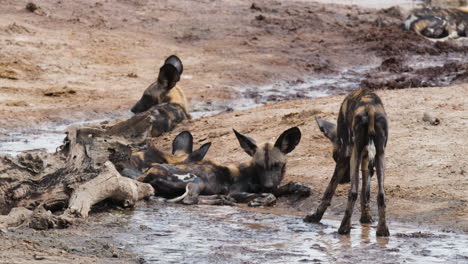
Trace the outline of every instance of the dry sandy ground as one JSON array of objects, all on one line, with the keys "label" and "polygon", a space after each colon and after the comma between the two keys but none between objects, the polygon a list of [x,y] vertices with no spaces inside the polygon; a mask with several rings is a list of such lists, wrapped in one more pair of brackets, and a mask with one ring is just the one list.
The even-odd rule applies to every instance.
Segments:
[{"label": "dry sandy ground", "polygon": [[[282,81],[291,81],[322,74],[337,74],[344,69],[365,70],[363,85],[395,88],[447,84],[440,80],[448,76],[449,82],[459,85],[442,88],[426,88],[379,91],[390,118],[390,139],[388,144],[386,187],[390,226],[397,222],[435,226],[445,230],[468,231],[467,148],[468,89],[467,46],[462,42],[434,43],[401,31],[396,23],[402,19],[395,10],[380,11],[320,4],[307,1],[256,1],[258,7],[251,9],[252,1],[236,0],[211,1],[207,0],[121,1],[69,1],[45,0],[38,2],[40,9],[33,13],[24,10],[27,1],[0,0],[0,134],[27,127],[87,119],[120,117],[127,115],[130,107],[153,80],[162,60],[170,54],[178,54],[186,65],[181,84],[191,101],[192,108],[209,110],[210,103],[239,97],[238,87]],[[242,152],[232,132],[232,127],[260,141],[274,140],[284,129],[298,125],[303,133],[302,143],[289,156],[287,180],[299,180],[313,187],[312,197],[300,202],[280,201],[275,209],[304,216],[315,208],[331,176],[334,164],[331,155],[331,146],[315,125],[314,115],[334,121],[343,95],[333,97],[276,103],[255,109],[228,113],[185,122],[173,132],[155,140],[168,151],[170,140],[181,130],[190,130],[199,144],[206,141],[214,142],[207,157],[223,162],[247,161],[248,156]],[[132,255],[107,245],[111,240],[90,241],[89,235],[97,232],[106,233],[104,222],[113,222],[113,214],[93,215],[88,222],[69,229],[46,232],[19,230],[20,235],[0,234],[0,263],[95,263],[122,263],[139,262]],[[326,217],[342,217],[348,185],[339,186],[338,192]],[[441,119],[441,125],[433,126],[421,121],[425,111]],[[430,67],[418,68],[413,64],[428,58],[439,63]]]},{"label": "dry sandy ground", "polygon": [[[155,80],[160,65],[167,56],[175,53],[184,61],[185,69],[180,84],[188,95],[193,110],[207,110],[229,108],[219,102],[240,97],[239,87],[282,82],[288,84],[323,74],[340,74],[344,69],[356,76],[357,85],[362,77],[364,85],[372,87],[388,87],[443,86],[453,82],[462,82],[468,78],[468,65],[459,62],[468,55],[468,45],[463,41],[448,43],[435,43],[401,30],[401,21],[407,12],[396,9],[377,10],[329,4],[325,5],[309,1],[284,1],[265,0],[257,1],[235,0],[213,1],[209,0],[119,1],[92,0],[74,1],[43,0],[37,2],[39,9],[32,13],[24,9],[28,1],[2,0],[0,13],[0,133],[31,126],[129,115],[128,110],[150,83]],[[344,88],[328,87],[334,94]],[[300,92],[292,97],[304,97]],[[256,94],[245,95],[256,99]]]}]

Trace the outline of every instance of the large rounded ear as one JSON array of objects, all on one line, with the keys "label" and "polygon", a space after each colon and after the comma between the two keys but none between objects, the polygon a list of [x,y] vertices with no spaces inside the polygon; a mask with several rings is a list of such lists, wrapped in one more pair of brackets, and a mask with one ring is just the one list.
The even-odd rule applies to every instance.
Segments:
[{"label": "large rounded ear", "polygon": [[163,89],[168,90],[172,89],[180,79],[180,75],[177,69],[177,68],[170,64],[164,64],[160,69],[159,75],[158,78],[158,83],[160,83],[161,84]]},{"label": "large rounded ear", "polygon": [[324,135],[333,143],[337,143],[337,136],[336,125],[330,122],[320,119],[316,117],[315,119],[317,123],[317,124]]},{"label": "large rounded ear", "polygon": [[253,156],[255,153],[257,149],[257,146],[255,142],[252,138],[245,136],[241,134],[234,129],[233,130],[241,146],[245,152],[251,156]]},{"label": "large rounded ear", "polygon": [[194,162],[203,160],[211,145],[211,142],[208,142],[203,145],[197,150],[196,150],[190,154],[189,155],[186,159],[185,162]]},{"label": "large rounded ear", "polygon": [[175,67],[180,75],[182,75],[183,71],[183,66],[182,62],[177,56],[173,55],[172,55],[165,60],[164,64],[169,64]]},{"label": "large rounded ear", "polygon": [[297,145],[300,141],[301,137],[301,133],[298,127],[293,127],[283,132],[279,137],[275,143],[275,147],[277,147],[282,153],[286,154],[292,151]]},{"label": "large rounded ear", "polygon": [[172,154],[174,155],[178,152],[189,154],[192,153],[193,147],[193,137],[189,131],[183,131],[176,136],[172,143]]}]

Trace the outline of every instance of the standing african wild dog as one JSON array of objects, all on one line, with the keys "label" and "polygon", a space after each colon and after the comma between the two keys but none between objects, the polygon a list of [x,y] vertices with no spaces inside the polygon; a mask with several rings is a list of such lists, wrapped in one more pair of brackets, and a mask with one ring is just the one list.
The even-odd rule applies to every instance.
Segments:
[{"label": "standing african wild dog", "polygon": [[177,87],[176,84],[178,82],[183,71],[183,65],[180,59],[177,56],[173,55],[166,59],[163,65],[160,69],[157,80],[148,87],[144,92],[141,98],[131,109],[132,112],[136,114],[146,112],[151,115],[153,126],[151,134],[154,136],[158,136],[165,132],[172,130],[176,125],[186,119],[190,119],[187,100],[181,88]]},{"label": "standing african wild dog", "polygon": [[211,142],[205,143],[198,150],[193,151],[193,137],[189,131],[183,131],[176,136],[172,143],[172,152],[171,154],[161,151],[152,144],[148,142],[145,150],[138,151],[131,154],[130,159],[126,162],[122,163],[118,166],[120,173],[124,176],[131,178],[135,178],[139,176],[150,167],[160,164],[169,164],[186,163],[200,161],[204,158],[211,145]]},{"label": "standing african wild dog", "polygon": [[374,93],[364,89],[360,89],[347,96],[341,105],[338,117],[337,126],[329,122],[316,118],[317,123],[324,135],[332,141],[334,147],[332,152],[336,162],[334,173],[320,204],[314,214],[306,216],[305,222],[319,222],[330,203],[338,183],[348,170],[351,178],[351,185],[349,193],[347,207],[338,233],[345,234],[350,233],[353,208],[358,195],[359,179],[359,166],[361,166],[362,176],[361,207],[361,223],[368,223],[372,222],[369,205],[370,193],[370,179],[375,161],[378,183],[378,193],[377,197],[379,216],[377,231],[377,236],[389,236],[388,228],[386,224],[385,213],[384,174],[384,155],[388,137],[388,124],[384,108],[381,99]]},{"label": "standing african wild dog", "polygon": [[413,10],[411,14],[407,19],[404,24],[406,30],[413,30],[418,34],[431,39],[443,40],[449,38],[468,37],[468,7],[464,8],[449,9],[437,8],[426,8]]},{"label": "standing african wild dog", "polygon": [[212,161],[202,161],[188,164],[164,165],[153,166],[137,180],[152,184],[158,195],[170,198],[181,195],[172,201],[182,201],[186,204],[225,204],[232,200],[239,202],[250,202],[250,205],[269,204],[275,201],[274,195],[296,194],[300,196],[310,196],[310,188],[297,182],[293,182],[278,188],[285,174],[286,166],[286,154],[292,151],[300,141],[301,135],[300,131],[296,126],[283,132],[274,144],[268,143],[257,146],[254,140],[233,130],[243,150],[252,157],[251,161],[235,165],[222,165]]}]

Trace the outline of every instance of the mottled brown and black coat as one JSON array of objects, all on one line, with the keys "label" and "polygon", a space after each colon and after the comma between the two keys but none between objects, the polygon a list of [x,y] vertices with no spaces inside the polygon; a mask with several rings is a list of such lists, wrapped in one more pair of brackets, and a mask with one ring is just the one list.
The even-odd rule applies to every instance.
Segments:
[{"label": "mottled brown and black coat", "polygon": [[384,155],[388,137],[388,123],[382,100],[374,93],[365,89],[360,89],[347,96],[341,105],[337,121],[337,125],[317,118],[317,124],[326,137],[330,139],[333,144],[333,157],[336,163],[335,171],[320,204],[315,213],[306,217],[305,222],[319,222],[329,205],[339,182],[343,182],[343,178],[348,177],[344,182],[351,180],[351,185],[348,200],[348,205],[338,233],[344,234],[349,233],[351,228],[351,217],[354,205],[358,195],[359,177],[359,167],[361,167],[362,174],[361,211],[361,223],[368,223],[372,221],[369,205],[370,193],[370,179],[375,165],[379,188],[377,197],[379,210],[379,222],[376,235],[383,236],[388,236],[389,234],[385,219],[384,172]]},{"label": "mottled brown and black coat", "polygon": [[413,10],[404,23],[405,29],[414,31],[418,34],[431,39],[440,39],[464,37],[468,37],[468,7],[463,8],[455,8],[451,9],[437,8],[425,8]]},{"label": "mottled brown and black coat", "polygon": [[252,157],[250,161],[239,164],[222,164],[212,161],[202,161],[193,163],[153,166],[137,180],[149,183],[155,188],[157,195],[169,198],[177,197],[172,201],[182,200],[186,204],[202,203],[207,204],[224,204],[233,202],[250,202],[255,205],[260,204],[268,204],[274,201],[274,195],[278,196],[290,193],[305,196],[310,195],[310,188],[299,183],[294,182],[278,188],[285,174],[286,168],[286,154],[292,151],[299,142],[301,134],[299,129],[295,127],[285,131],[278,139],[275,144],[268,143],[257,146],[254,140],[234,130],[237,138],[244,151]]},{"label": "mottled brown and black coat", "polygon": [[153,124],[151,134],[153,136],[158,136],[165,132],[170,131],[179,123],[190,118],[187,100],[181,88],[176,86],[177,83],[180,79],[183,69],[183,65],[180,59],[177,56],[173,55],[166,59],[163,65],[160,69],[157,80],[148,87],[144,92],[141,98],[131,109],[132,112],[138,115],[147,114],[151,115]]}]

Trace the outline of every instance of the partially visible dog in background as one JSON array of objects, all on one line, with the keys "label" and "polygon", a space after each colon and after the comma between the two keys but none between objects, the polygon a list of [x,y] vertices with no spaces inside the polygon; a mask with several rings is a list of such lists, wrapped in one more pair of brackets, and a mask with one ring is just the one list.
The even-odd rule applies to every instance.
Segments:
[{"label": "partially visible dog in background", "polygon": [[427,38],[437,40],[445,40],[451,38],[468,37],[468,7],[464,7],[462,8],[447,9],[439,8],[425,8],[413,10],[404,23],[405,29],[408,30],[412,30],[418,34]]}]

